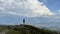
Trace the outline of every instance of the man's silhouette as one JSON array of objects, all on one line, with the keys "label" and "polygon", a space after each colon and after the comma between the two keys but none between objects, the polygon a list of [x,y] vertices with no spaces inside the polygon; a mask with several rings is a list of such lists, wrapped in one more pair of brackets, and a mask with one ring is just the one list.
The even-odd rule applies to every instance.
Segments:
[{"label": "man's silhouette", "polygon": [[23,19],[23,24],[25,24],[25,19]]}]

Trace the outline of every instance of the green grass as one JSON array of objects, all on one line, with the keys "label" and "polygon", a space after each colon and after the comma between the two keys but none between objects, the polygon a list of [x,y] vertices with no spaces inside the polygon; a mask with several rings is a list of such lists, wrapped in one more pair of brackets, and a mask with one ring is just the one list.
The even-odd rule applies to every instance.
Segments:
[{"label": "green grass", "polygon": [[8,28],[2,27],[0,27],[0,31],[7,29]]},{"label": "green grass", "polygon": [[22,34],[22,32],[18,31],[11,30],[6,34]]},{"label": "green grass", "polygon": [[9,34],[30,34],[30,32],[28,33],[25,29],[21,28],[17,30],[12,29],[8,32],[6,33]]}]

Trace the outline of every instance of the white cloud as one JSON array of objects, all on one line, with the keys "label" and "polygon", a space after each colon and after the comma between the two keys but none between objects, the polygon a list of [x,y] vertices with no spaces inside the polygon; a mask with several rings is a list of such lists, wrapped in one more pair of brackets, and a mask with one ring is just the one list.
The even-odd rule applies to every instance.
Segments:
[{"label": "white cloud", "polygon": [[16,12],[13,12],[11,11],[6,13],[12,14],[16,14]]},{"label": "white cloud", "polygon": [[5,8],[4,12],[6,12],[10,14],[21,15],[22,15],[30,17],[37,17],[43,15],[55,15],[55,14],[51,12],[48,8],[49,7],[45,7],[47,6],[42,4],[44,3],[42,3],[37,0],[23,0],[25,1],[21,0],[2,0],[0,1],[4,1],[3,6],[1,3],[1,7]]},{"label": "white cloud", "polygon": [[60,14],[60,10],[58,10],[59,15]]},{"label": "white cloud", "polygon": [[60,10],[57,10],[57,11],[56,15],[60,16]]},{"label": "white cloud", "polygon": [[4,10],[4,8],[2,7],[0,7],[0,10]]}]

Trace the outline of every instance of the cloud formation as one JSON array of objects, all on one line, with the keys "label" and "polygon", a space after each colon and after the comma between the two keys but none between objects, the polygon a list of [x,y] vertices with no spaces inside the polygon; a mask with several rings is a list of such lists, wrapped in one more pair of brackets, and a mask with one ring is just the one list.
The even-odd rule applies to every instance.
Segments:
[{"label": "cloud formation", "polygon": [[0,0],[0,13],[6,13],[10,14],[21,15],[29,17],[37,17],[43,15],[56,15],[50,11],[46,6],[47,5],[43,5],[43,3],[42,3],[37,0]]},{"label": "cloud formation", "polygon": [[60,10],[58,10],[59,15],[60,14]]}]

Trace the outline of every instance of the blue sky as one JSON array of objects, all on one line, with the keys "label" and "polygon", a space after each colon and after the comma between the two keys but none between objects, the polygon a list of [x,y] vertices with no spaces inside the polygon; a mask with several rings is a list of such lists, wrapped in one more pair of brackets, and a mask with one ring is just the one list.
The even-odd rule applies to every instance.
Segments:
[{"label": "blue sky", "polygon": [[59,27],[60,22],[59,24],[60,20],[60,6],[59,8],[60,4],[60,0],[38,0],[40,1],[36,0],[0,0],[0,24],[11,25],[21,24],[24,17],[26,20],[26,24],[33,24],[38,26],[42,25],[40,26],[45,26],[48,27],[46,26],[51,27],[53,26],[54,27],[58,26]]},{"label": "blue sky", "polygon": [[59,9],[60,11],[60,0],[38,0],[41,1],[53,12],[56,13],[58,12]]}]

